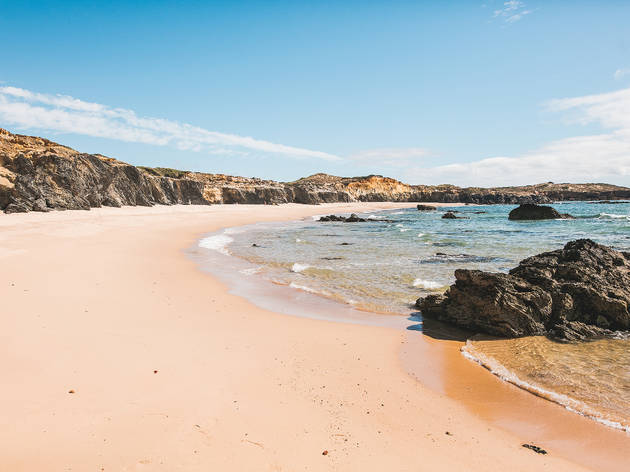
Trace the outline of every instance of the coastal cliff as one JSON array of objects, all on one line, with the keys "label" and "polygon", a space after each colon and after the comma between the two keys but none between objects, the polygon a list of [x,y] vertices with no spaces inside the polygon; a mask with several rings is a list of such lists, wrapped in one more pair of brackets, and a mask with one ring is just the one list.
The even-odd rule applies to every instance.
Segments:
[{"label": "coastal cliff", "polygon": [[89,209],[93,207],[134,205],[149,206],[156,204],[217,204],[221,203],[266,204],[294,203],[311,204],[360,201],[433,202],[486,204],[507,203],[544,203],[556,200],[610,200],[630,198],[630,188],[604,184],[543,184],[519,187],[485,188],[462,188],[451,185],[409,185],[391,178],[376,175],[349,178],[317,174],[291,182],[282,182],[217,174],[200,173],[161,168],[138,167],[98,154],[86,154],[42,138],[15,134],[0,128],[0,210],[8,213],[68,209]]}]

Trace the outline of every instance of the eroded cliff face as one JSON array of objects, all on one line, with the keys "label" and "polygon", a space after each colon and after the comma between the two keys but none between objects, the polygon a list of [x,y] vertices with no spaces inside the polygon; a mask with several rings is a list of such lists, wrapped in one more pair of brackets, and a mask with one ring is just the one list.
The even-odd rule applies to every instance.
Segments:
[{"label": "eroded cliff face", "polygon": [[428,186],[413,186],[383,176],[353,177],[349,178],[318,174],[288,183],[218,174],[199,173],[160,168],[138,167],[97,154],[86,154],[42,138],[14,134],[0,128],[0,210],[7,212],[47,211],[54,209],[88,209],[92,207],[132,205],[150,206],[156,204],[217,204],[222,203],[277,204],[290,202],[308,204],[361,201],[390,201],[488,203],[543,203],[555,200],[586,200],[630,198],[630,189],[604,184],[544,184],[522,187],[490,188],[461,188],[450,185]]}]

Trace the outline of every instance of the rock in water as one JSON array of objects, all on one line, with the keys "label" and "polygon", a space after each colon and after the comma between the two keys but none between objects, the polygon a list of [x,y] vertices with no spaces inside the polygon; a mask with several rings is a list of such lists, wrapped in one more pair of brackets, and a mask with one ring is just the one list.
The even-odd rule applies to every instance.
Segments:
[{"label": "rock in water", "polygon": [[557,219],[568,219],[573,218],[570,214],[562,214],[553,208],[549,206],[533,204],[527,204],[523,204],[511,211],[508,218],[511,220],[534,220]]},{"label": "rock in water", "polygon": [[450,211],[447,211],[447,212],[443,214],[442,219],[458,219],[454,212]]},{"label": "rock in water", "polygon": [[367,222],[367,219],[361,218],[357,216],[354,212],[348,217],[338,216],[334,215],[322,216],[316,221],[323,222],[344,222],[348,223],[363,222]]},{"label": "rock in water", "polygon": [[432,211],[437,210],[437,207],[435,206],[420,204],[417,205],[417,210],[420,211]]},{"label": "rock in water", "polygon": [[416,304],[424,316],[450,323],[474,331],[504,337],[519,337],[533,335],[545,335],[562,340],[581,340],[612,335],[617,331],[630,331],[630,252],[620,252],[586,239],[568,242],[563,249],[544,253],[525,259],[507,274],[460,269],[455,271],[456,281],[444,295],[431,295],[417,300]]}]

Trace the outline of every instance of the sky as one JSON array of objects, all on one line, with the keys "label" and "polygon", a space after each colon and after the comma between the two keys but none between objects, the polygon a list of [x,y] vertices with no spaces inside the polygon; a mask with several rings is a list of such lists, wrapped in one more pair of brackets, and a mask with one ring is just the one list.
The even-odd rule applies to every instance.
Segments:
[{"label": "sky", "polygon": [[134,164],[291,181],[318,172],[349,176],[383,174],[414,184],[450,183],[465,186],[523,185],[544,182],[603,182],[630,185],[630,1],[351,1],[116,1],[0,1],[0,126],[13,132],[43,136],[84,152],[104,154]]}]

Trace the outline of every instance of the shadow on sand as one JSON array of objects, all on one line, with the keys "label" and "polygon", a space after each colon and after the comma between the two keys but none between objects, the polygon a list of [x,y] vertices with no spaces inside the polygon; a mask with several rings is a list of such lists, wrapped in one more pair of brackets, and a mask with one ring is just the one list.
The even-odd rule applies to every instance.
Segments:
[{"label": "shadow on sand", "polygon": [[415,323],[405,328],[409,330],[422,332],[425,335],[435,339],[446,340],[452,340],[464,342],[468,339],[475,335],[474,333],[455,327],[449,325],[436,320],[428,319],[423,319],[423,318],[420,312],[415,312],[407,319]]}]

